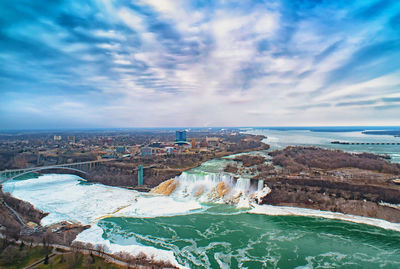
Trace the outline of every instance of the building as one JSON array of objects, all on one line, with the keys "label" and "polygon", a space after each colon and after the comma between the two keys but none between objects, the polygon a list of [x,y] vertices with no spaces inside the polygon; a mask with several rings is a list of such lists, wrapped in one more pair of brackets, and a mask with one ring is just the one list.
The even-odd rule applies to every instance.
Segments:
[{"label": "building", "polygon": [[200,148],[207,148],[208,147],[206,139],[202,139],[200,143]]},{"label": "building", "polygon": [[53,138],[54,141],[61,141],[62,137],[58,135],[55,135]]},{"label": "building", "polygon": [[140,147],[138,146],[131,146],[131,148],[130,146],[128,150],[131,154],[132,155],[139,155],[140,153]]},{"label": "building", "polygon": [[191,148],[194,149],[196,148],[196,140],[193,138],[191,141]]},{"label": "building", "polygon": [[219,143],[220,142],[220,138],[216,137],[206,137],[206,141],[208,146],[217,146]]},{"label": "building", "polygon": [[141,155],[144,156],[151,156],[152,154],[152,148],[148,147],[145,147],[141,148]]},{"label": "building", "polygon": [[122,154],[126,152],[126,147],[124,146],[117,146],[115,150],[117,153]]},{"label": "building", "polygon": [[176,131],[176,138],[175,142],[186,142],[186,131]]},{"label": "building", "polygon": [[162,143],[160,142],[154,142],[150,144],[149,147],[154,148],[158,148],[162,147]]},{"label": "building", "polygon": [[174,154],[174,150],[175,151],[174,147],[165,147],[165,150],[166,154]]},{"label": "building", "polygon": [[67,139],[68,142],[74,144],[75,144],[75,136],[68,136]]}]

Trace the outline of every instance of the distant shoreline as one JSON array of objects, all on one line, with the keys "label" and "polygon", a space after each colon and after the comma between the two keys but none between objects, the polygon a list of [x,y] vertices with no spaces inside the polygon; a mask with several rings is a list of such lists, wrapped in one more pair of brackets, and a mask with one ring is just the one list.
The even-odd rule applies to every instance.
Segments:
[{"label": "distant shoreline", "polygon": [[400,137],[400,130],[376,130],[372,131],[363,131],[362,133],[366,135],[390,135],[396,137]]}]

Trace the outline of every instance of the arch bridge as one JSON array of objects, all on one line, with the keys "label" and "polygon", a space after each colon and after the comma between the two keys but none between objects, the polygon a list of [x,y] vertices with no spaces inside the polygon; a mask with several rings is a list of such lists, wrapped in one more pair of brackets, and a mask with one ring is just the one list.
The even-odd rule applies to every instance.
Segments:
[{"label": "arch bridge", "polygon": [[88,175],[90,169],[104,162],[113,161],[116,159],[109,159],[105,160],[101,160],[82,162],[63,164],[29,168],[21,169],[6,170],[0,171],[0,185],[8,181],[30,173],[33,173],[48,170],[60,170],[71,171],[78,174],[83,175]]},{"label": "arch bridge", "polygon": [[[3,183],[8,181],[22,176],[27,174],[32,173],[49,170],[60,170],[71,171],[81,176],[88,176],[91,169],[105,162],[115,161],[117,159],[108,159],[104,160],[101,160],[82,162],[54,165],[21,169],[6,170],[0,171],[0,188]],[[16,220],[21,223],[22,226],[27,227],[25,223],[16,211],[6,203],[2,197],[0,197],[0,203],[7,207],[11,213],[15,216]],[[138,171],[138,185],[143,185],[143,169],[150,169],[156,167],[153,165],[146,167],[139,165],[137,169],[133,169]]]}]

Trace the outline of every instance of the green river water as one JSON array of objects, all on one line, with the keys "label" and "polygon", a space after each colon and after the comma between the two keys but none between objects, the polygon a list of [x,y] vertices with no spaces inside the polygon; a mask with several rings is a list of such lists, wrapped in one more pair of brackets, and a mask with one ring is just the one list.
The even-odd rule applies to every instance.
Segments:
[{"label": "green river water", "polygon": [[102,220],[98,225],[104,229],[103,237],[120,244],[131,244],[135,242],[146,245],[150,245],[161,249],[172,250],[175,254],[178,262],[192,268],[400,268],[400,232],[386,230],[362,224],[357,224],[336,220],[331,220],[298,216],[271,216],[240,213],[228,206],[215,206],[204,212],[179,216],[150,218],[110,218]]}]

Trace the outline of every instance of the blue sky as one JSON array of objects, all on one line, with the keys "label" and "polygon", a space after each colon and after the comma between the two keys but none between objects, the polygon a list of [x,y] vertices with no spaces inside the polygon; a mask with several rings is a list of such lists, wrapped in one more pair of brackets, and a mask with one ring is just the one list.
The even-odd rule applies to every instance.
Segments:
[{"label": "blue sky", "polygon": [[400,125],[400,1],[322,1],[244,1],[157,0],[111,1],[1,0],[0,6],[0,129],[29,128],[211,126],[351,125]]}]

